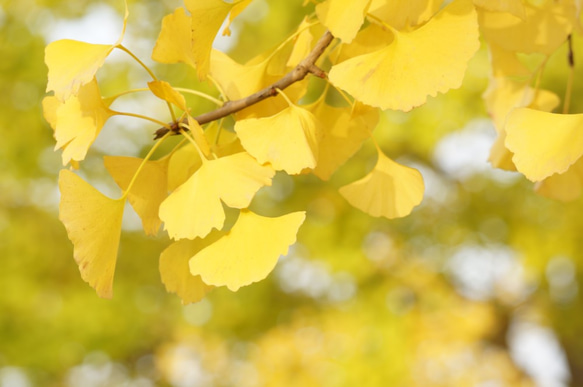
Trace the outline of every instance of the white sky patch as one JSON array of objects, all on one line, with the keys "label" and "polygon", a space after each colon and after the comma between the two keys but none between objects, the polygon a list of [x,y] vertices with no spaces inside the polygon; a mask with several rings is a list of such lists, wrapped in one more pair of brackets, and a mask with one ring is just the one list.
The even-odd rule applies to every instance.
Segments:
[{"label": "white sky patch", "polygon": [[76,19],[63,19],[55,21],[49,26],[44,28],[46,41],[50,42],[61,39],[72,39],[97,44],[112,44],[117,41],[121,33],[123,25],[123,16],[118,13],[114,8],[102,3],[89,5],[83,17]]},{"label": "white sky patch", "polygon": [[508,247],[503,245],[480,246],[476,245],[463,245],[456,250],[448,261],[447,270],[453,280],[453,283],[460,294],[470,299],[484,301],[499,295],[501,300],[510,300],[517,302],[523,299],[532,290],[524,278],[524,271],[514,251]]},{"label": "white sky patch", "polygon": [[444,137],[437,145],[434,151],[434,162],[451,177],[462,182],[477,174],[485,174],[489,177],[501,183],[510,183],[521,177],[518,173],[513,173],[493,168],[488,161],[491,146],[494,142],[496,133],[490,120],[484,119],[477,119],[468,123],[462,130],[450,134]]},{"label": "white sky patch", "polygon": [[514,321],[511,326],[509,335],[510,351],[513,360],[535,380],[537,386],[542,387],[565,387],[569,385],[570,375],[565,354],[552,330],[535,324],[530,322]]}]

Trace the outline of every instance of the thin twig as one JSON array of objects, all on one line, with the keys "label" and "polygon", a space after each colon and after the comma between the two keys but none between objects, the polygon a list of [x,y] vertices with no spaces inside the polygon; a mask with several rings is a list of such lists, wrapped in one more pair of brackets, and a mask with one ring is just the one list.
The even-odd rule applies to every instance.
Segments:
[{"label": "thin twig", "polygon": [[[326,78],[326,73],[314,64],[324,52],[334,38],[330,32],[326,31],[319,40],[311,52],[292,70],[280,79],[271,85],[253,94],[241,99],[232,101],[228,101],[221,107],[215,110],[205,113],[193,118],[201,125],[205,124],[230,115],[240,111],[245,108],[253,105],[263,100],[277,95],[277,89],[283,90],[294,83],[302,80],[310,73],[321,78]],[[161,128],[156,131],[154,139],[158,139],[171,130],[179,133],[179,126],[176,122],[170,125],[170,129],[166,127]]]}]

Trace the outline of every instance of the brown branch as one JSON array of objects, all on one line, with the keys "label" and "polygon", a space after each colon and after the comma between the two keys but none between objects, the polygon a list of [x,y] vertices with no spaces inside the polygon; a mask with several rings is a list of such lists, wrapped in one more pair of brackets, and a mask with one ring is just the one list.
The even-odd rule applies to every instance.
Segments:
[{"label": "brown branch", "polygon": [[[200,125],[217,120],[242,110],[263,100],[277,95],[276,89],[283,90],[294,83],[302,80],[310,73],[321,78],[326,78],[326,73],[314,64],[327,48],[334,38],[330,32],[326,31],[319,40],[311,52],[292,70],[280,79],[271,85],[253,94],[241,99],[227,102],[221,107],[215,110],[205,113],[194,118]],[[160,138],[170,131],[178,132],[179,128],[179,123],[173,123],[169,128],[161,128],[156,131],[154,139]]]}]

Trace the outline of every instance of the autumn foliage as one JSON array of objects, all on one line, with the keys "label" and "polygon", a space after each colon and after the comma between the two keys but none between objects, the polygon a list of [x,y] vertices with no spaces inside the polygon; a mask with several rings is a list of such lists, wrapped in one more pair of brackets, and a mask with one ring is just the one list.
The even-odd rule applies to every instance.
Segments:
[{"label": "autumn foliage", "polygon": [[[569,114],[570,90],[563,99],[539,86],[548,57],[561,47],[570,44],[572,34],[580,31],[578,4],[572,1],[505,1],[455,0],[443,5],[441,1],[327,0],[318,3],[290,36],[276,48],[242,64],[211,47],[217,33],[229,34],[228,24],[252,1],[185,0],[185,5],[164,18],[151,58],[165,64],[183,63],[196,69],[197,78],[215,87],[212,95],[161,80],[122,44],[124,32],[112,45],[100,45],[64,39],[47,45],[45,60],[49,69],[47,91],[53,93],[43,100],[44,116],[54,130],[55,148],[61,150],[63,165],[82,170],[85,157],[109,118],[120,114],[159,123],[155,142],[144,160],[121,155],[105,157],[104,166],[124,193],[118,199],[106,197],[69,169],[60,171],[60,217],[74,246],[74,255],[82,276],[102,297],[111,297],[124,207],[127,200],[141,218],[145,234],[157,235],[161,226],[173,241],[160,256],[160,275],[168,291],[177,293],[185,304],[201,300],[213,287],[224,286],[233,291],[266,278],[293,243],[306,215],[304,211],[256,213],[251,203],[260,188],[271,185],[277,172],[291,175],[312,174],[325,182],[367,142],[371,140],[382,110],[410,111],[426,103],[427,99],[460,87],[469,63],[483,42],[488,47],[491,72],[484,100],[499,135],[489,158],[494,167],[518,171],[536,184],[539,193],[562,201],[579,197],[582,188],[583,114]],[[393,219],[408,216],[423,199],[424,183],[420,171],[395,161],[375,143],[377,162],[364,177],[338,188],[339,195],[356,208],[372,216]],[[120,90],[117,95],[102,97],[96,75],[113,50],[126,51],[153,79],[138,90]],[[172,122],[163,117],[148,117],[111,109],[114,100],[133,92],[146,92],[166,102]],[[184,95],[192,94],[214,102],[218,109],[194,117]],[[152,157],[164,142],[177,134],[184,139],[155,161]],[[573,61],[565,61],[566,83],[572,78]],[[237,221],[225,221],[234,212]]]}]

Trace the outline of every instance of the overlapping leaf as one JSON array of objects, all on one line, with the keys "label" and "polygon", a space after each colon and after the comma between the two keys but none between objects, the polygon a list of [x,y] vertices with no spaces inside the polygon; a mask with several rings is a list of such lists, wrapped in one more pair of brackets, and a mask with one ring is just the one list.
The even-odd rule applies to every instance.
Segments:
[{"label": "overlapping leaf", "polygon": [[514,153],[513,161],[519,171],[532,181],[540,181],[556,173],[563,173],[583,155],[583,132],[581,128],[583,124],[583,114],[575,114],[571,115],[557,114],[526,108],[520,108],[514,110],[508,117],[506,127],[506,145],[509,150]]},{"label": "overlapping leaf", "polygon": [[205,283],[216,286],[227,286],[231,291],[236,291],[241,287],[264,279],[274,268],[279,257],[286,254],[290,245],[295,242],[297,232],[305,218],[305,212],[297,212],[274,218],[263,217],[248,211],[242,211],[235,225],[224,237],[194,255],[190,261],[190,271],[192,275],[200,275]]},{"label": "overlapping leaf", "polygon": [[204,239],[188,240],[181,240],[173,243],[162,252],[160,258],[159,267],[161,278],[168,292],[176,293],[181,299],[183,304],[187,304],[200,301],[213,287],[205,284],[199,275],[191,275],[189,267],[189,260],[198,252],[202,249],[218,239],[222,235],[219,233],[213,233]]},{"label": "overlapping leaf", "polygon": [[[145,233],[149,235],[157,235],[161,222],[158,214],[158,210],[161,203],[167,196],[168,192],[167,184],[168,180],[168,166],[169,158],[166,157],[159,160],[146,162],[134,182],[128,195],[129,200],[132,206],[141,219]],[[143,161],[142,159],[130,157],[106,156],[104,162],[106,168],[120,188],[125,191],[128,187],[137,170]]]},{"label": "overlapping leaf", "polygon": [[112,294],[112,286],[118,250],[125,200],[114,200],[105,196],[72,172],[63,169],[59,176],[59,186],[61,193],[60,209],[59,217],[65,226],[68,236],[74,247],[74,257],[79,267],[82,278],[92,286],[100,297],[111,298]]},{"label": "overlapping leaf", "polygon": [[[212,63],[211,68],[211,75],[219,84],[229,100],[235,100],[244,98],[272,84],[282,77],[283,73],[270,71],[271,65],[274,59],[271,55],[265,58],[256,58],[244,65],[237,63],[227,55],[219,51],[213,50],[211,59]],[[279,95],[273,98],[268,98],[237,113],[237,118],[240,119],[274,115],[289,105],[282,96]],[[286,94],[294,103],[306,92],[306,81],[295,83],[286,89]],[[287,59],[282,63],[286,63]]]},{"label": "overlapping leaf", "polygon": [[158,37],[152,53],[152,59],[161,63],[185,63],[196,68],[196,59],[192,47],[191,29],[192,21],[190,16],[186,14],[184,8],[177,8],[173,13],[164,17],[162,21],[161,31]]},{"label": "overlapping leaf", "polygon": [[204,80],[209,72],[212,44],[223,22],[236,3],[227,3],[222,0],[185,0],[186,7],[191,14],[191,25],[192,55],[196,64],[197,72],[199,79]]},{"label": "overlapping leaf", "polygon": [[235,125],[235,130],[244,148],[261,163],[270,163],[275,170],[284,170],[289,174],[299,174],[303,169],[316,167],[318,155],[318,144],[322,134],[320,125],[314,115],[304,108],[295,105],[291,105],[274,116],[256,119],[254,118],[237,121]]},{"label": "overlapping leaf", "polygon": [[179,92],[172,87],[168,82],[162,81],[157,80],[157,81],[148,82],[148,86],[151,91],[155,95],[159,98],[173,104],[187,113],[188,109],[184,96]]},{"label": "overlapping leaf", "polygon": [[93,81],[79,88],[78,94],[70,97],[63,103],[56,96],[47,96],[43,101],[44,116],[53,128],[56,141],[55,149],[63,149],[62,158],[63,166],[72,161],[80,161],[84,159],[89,148],[96,139],[107,119],[116,113],[109,109],[110,101],[103,101],[97,83],[94,78]]},{"label": "overlapping leaf", "polygon": [[434,96],[460,86],[469,60],[479,47],[476,13],[470,0],[455,0],[424,25],[410,32],[402,32],[392,31],[395,35],[393,42],[386,47],[374,52],[355,57],[333,66],[329,75],[330,81],[337,86],[349,92],[358,100],[367,104],[385,109],[393,109],[407,111],[424,103],[428,96]]},{"label": "overlapping leaf", "polygon": [[339,192],[350,204],[368,214],[377,217],[383,216],[390,219],[403,217],[409,215],[413,208],[421,203],[424,192],[424,185],[422,175],[415,169],[398,164],[383,154],[379,148],[377,162],[373,170],[362,179],[340,188]]},{"label": "overlapping leaf", "polygon": [[540,5],[534,5],[528,2],[524,4],[526,14],[523,19],[507,12],[491,12],[484,10],[479,11],[479,21],[483,36],[487,41],[495,44],[508,51],[514,52],[551,54],[566,41],[567,36],[571,33],[576,23],[576,10],[574,2],[570,0],[543,0]]},{"label": "overlapping leaf", "polygon": [[397,30],[406,30],[412,27],[415,27],[424,23],[432,17],[436,13],[444,0],[393,0],[389,1],[383,0],[372,0],[369,10],[370,13]]},{"label": "overlapping leaf", "polygon": [[336,108],[326,104],[323,97],[313,104],[305,107],[317,117],[321,124],[323,136],[319,142],[317,165],[313,170],[314,174],[324,180],[328,180],[334,172],[352,156],[361,146],[364,140],[370,137],[372,130],[376,125],[379,117],[378,110],[357,102],[352,112],[350,107]]},{"label": "overlapping leaf", "polygon": [[327,0],[316,5],[316,13],[322,24],[328,28],[335,37],[339,38],[345,43],[350,43],[354,38],[362,25],[369,6],[372,0]]},{"label": "overlapping leaf", "polygon": [[522,0],[473,0],[475,5],[484,9],[491,12],[497,12],[508,13],[522,19],[526,19],[526,9],[524,4]]},{"label": "overlapping leaf", "polygon": [[254,195],[262,186],[271,185],[271,180],[275,172],[270,166],[261,166],[248,154],[244,152],[217,159],[203,162],[202,166],[183,184],[174,191],[161,205],[159,211],[160,218],[165,222],[165,228],[172,239],[180,239],[184,238],[193,239],[197,237],[204,238],[213,228],[221,229],[224,223],[225,215],[222,205],[221,200],[229,207],[238,208],[244,208],[249,205]]},{"label": "overlapping leaf", "polygon": [[565,172],[561,174],[555,174],[539,182],[535,186],[535,192],[546,197],[566,202],[572,201],[580,197],[583,192],[583,158],[581,158],[576,162]]},{"label": "overlapping leaf", "polygon": [[64,101],[70,97],[76,95],[79,91],[80,87],[92,81],[97,71],[102,65],[113,49],[121,43],[125,30],[129,13],[128,12],[127,3],[124,19],[122,32],[117,42],[111,45],[98,44],[94,44],[78,41],[65,39],[52,42],[45,48],[45,62],[48,68],[48,81],[46,91],[53,91],[56,98],[61,101]]}]

